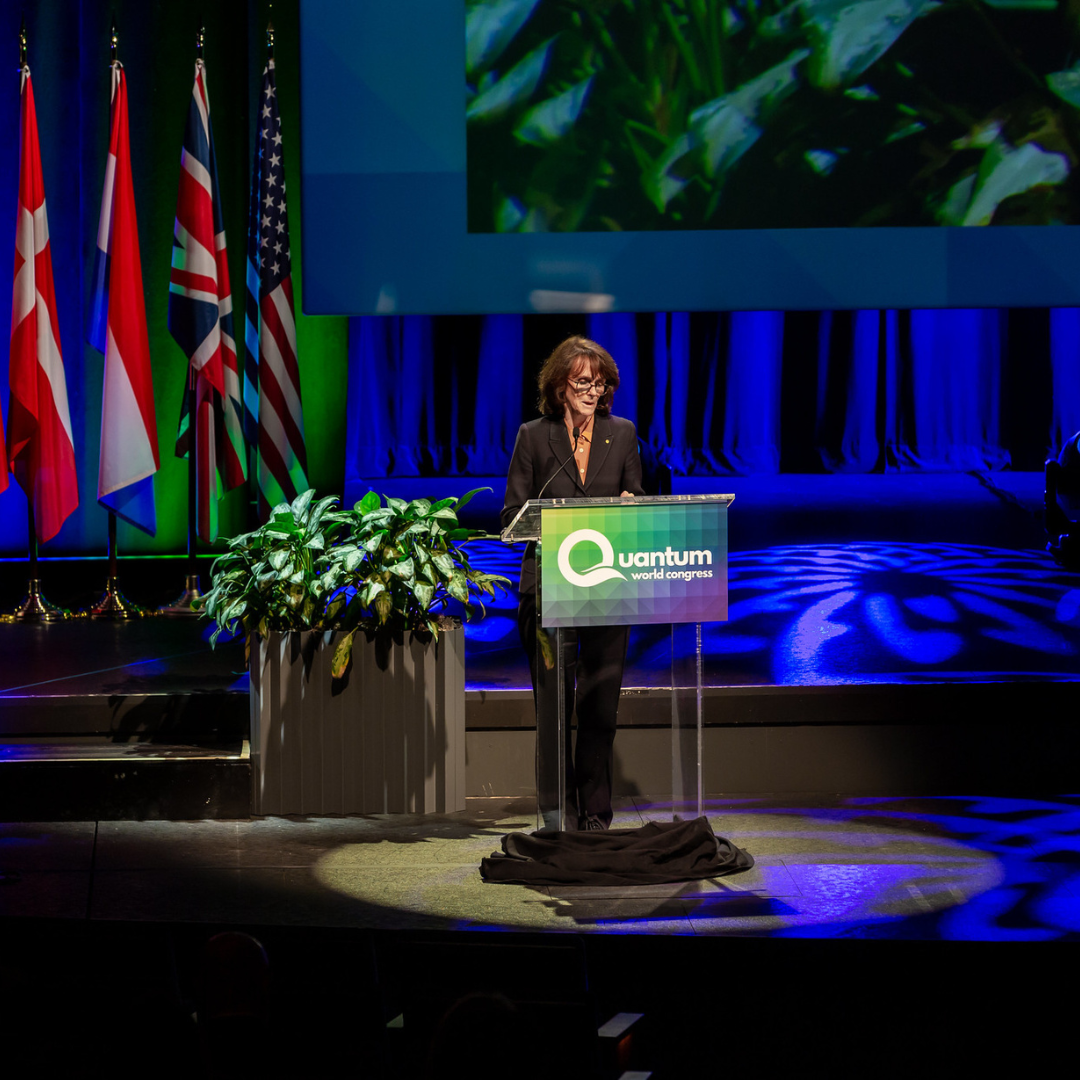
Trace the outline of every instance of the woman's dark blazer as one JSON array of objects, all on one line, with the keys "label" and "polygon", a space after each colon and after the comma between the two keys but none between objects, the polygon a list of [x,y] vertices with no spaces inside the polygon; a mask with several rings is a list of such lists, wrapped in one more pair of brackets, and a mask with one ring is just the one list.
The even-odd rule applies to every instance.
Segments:
[{"label": "woman's dark blazer", "polygon": [[[536,497],[550,478],[543,498],[577,498],[619,496],[624,490],[643,496],[641,465],[635,426],[631,421],[614,416],[596,414],[593,423],[592,445],[586,480],[583,485],[572,457],[572,443],[563,418],[541,417],[520,426],[509,470],[501,525],[505,529],[528,499]],[[523,559],[519,590],[521,594],[536,593],[534,544],[529,543]]]}]

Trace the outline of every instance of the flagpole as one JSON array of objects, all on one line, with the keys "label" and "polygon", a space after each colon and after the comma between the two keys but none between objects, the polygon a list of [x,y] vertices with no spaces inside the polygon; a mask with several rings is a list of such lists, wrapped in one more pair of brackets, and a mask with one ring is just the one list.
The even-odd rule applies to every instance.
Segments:
[{"label": "flagpole", "polygon": [[[28,576],[27,595],[12,616],[15,621],[32,622],[46,622],[57,621],[72,617],[70,612],[51,603],[42,594],[39,573],[38,546],[33,499],[33,494],[27,494],[28,557]],[[19,69],[21,73],[26,66],[27,48],[27,34],[24,14],[19,33]]]},{"label": "flagpole", "polygon": [[194,371],[189,365],[188,410],[189,418],[188,485],[188,501],[187,567],[184,590],[174,602],[159,609],[160,614],[172,617],[198,616],[200,612],[194,607],[194,602],[202,599],[196,555],[197,536],[196,532],[197,514],[197,448],[198,444],[196,421],[197,400]]},{"label": "flagpole", "polygon": [[[110,509],[107,513],[107,551],[108,561],[106,586],[104,592],[96,602],[87,609],[86,613],[92,618],[116,620],[117,621],[141,617],[146,614],[144,610],[125,597],[119,587],[118,576],[117,519],[115,512]],[[117,62],[118,38],[115,16],[111,22],[110,41],[110,71]]]},{"label": "flagpole", "polygon": [[50,622],[71,618],[71,612],[48,601],[42,594],[39,573],[36,527],[32,498],[27,498],[28,539],[28,577],[27,594],[22,603],[12,615],[16,621],[31,622]]},{"label": "flagpole", "polygon": [[[197,616],[201,613],[195,608],[195,602],[202,599],[196,555],[197,539],[197,507],[198,434],[196,377],[194,369],[189,363],[188,372],[188,405],[189,427],[188,470],[188,501],[187,565],[184,590],[174,602],[159,609],[160,614],[171,617],[186,617]],[[205,27],[200,21],[196,35],[196,60],[204,60]]]}]

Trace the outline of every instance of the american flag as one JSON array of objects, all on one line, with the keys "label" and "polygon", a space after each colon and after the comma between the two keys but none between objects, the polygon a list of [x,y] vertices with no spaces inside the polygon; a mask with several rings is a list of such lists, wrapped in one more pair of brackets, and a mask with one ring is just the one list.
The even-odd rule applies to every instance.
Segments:
[{"label": "american flag", "polygon": [[304,426],[298,365],[281,127],[276,94],[274,59],[270,59],[264,72],[249,211],[248,260],[248,325],[246,329],[245,396],[248,400],[247,387],[257,387],[257,471],[260,520],[266,521],[272,508],[283,501],[291,501],[308,487]]},{"label": "american flag", "polygon": [[7,441],[7,453],[11,470],[29,498],[34,514],[37,536],[42,542],[51,539],[79,504],[74,451],[63,361],[60,345],[37,121],[29,66],[21,70],[21,106],[19,162],[19,200],[16,236],[9,371],[10,393]]},{"label": "american flag", "polygon": [[197,535],[207,543],[216,540],[218,531],[218,499],[222,493],[244,483],[246,476],[241,393],[233,329],[233,314],[226,245],[203,60],[195,64],[195,78],[184,138],[172,257],[168,319],[169,330],[190,360],[189,379],[195,388],[196,412],[193,435],[186,390],[183,399],[176,449],[177,456],[185,457],[194,445],[196,460]]}]

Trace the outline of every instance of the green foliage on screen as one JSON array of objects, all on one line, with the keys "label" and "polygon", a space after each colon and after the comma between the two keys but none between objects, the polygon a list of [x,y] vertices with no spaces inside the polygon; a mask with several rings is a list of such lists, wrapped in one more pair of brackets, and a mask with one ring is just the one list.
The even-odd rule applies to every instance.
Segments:
[{"label": "green foliage on screen", "polygon": [[1080,25],[1076,5],[1047,0],[602,0],[473,0],[466,14],[469,229],[476,232],[1076,223],[1080,221],[1074,172],[1080,140],[1080,65],[1072,66]]}]

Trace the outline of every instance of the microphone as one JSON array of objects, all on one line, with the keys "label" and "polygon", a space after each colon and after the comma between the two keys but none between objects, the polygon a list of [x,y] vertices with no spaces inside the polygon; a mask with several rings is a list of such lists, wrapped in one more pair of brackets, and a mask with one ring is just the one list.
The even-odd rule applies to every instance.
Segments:
[{"label": "microphone", "polygon": [[577,445],[580,435],[580,430],[576,425],[572,431],[574,443],[571,454],[564,459],[544,484],[535,498],[538,500],[542,497],[544,492],[557,475],[562,471],[568,461],[572,459],[577,449]]},{"label": "microphone", "polygon": [[[549,485],[575,454],[581,430],[575,425],[573,432],[574,446],[570,455],[565,458],[542,486],[539,493],[534,499],[538,500],[541,498]],[[526,504],[522,505],[514,519],[501,532],[502,539],[507,540],[507,534],[512,532],[520,519],[524,516],[528,503],[535,501],[530,498]]]}]

